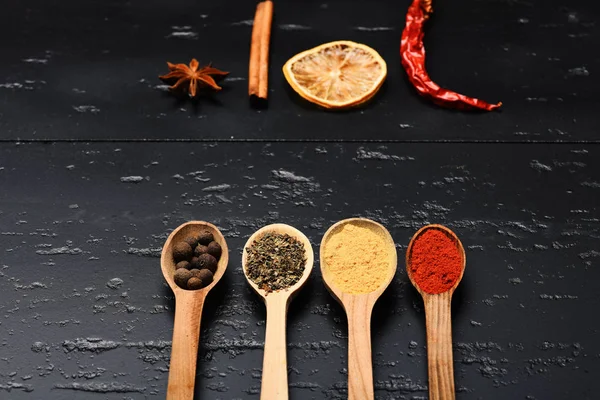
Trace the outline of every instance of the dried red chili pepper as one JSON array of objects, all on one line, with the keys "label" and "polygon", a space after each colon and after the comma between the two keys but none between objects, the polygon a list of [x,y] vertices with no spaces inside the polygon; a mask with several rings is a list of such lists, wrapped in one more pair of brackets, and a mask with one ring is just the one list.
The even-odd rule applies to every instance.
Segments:
[{"label": "dried red chili pepper", "polygon": [[491,104],[479,99],[473,98],[442,88],[431,80],[425,68],[425,49],[423,43],[423,27],[433,11],[431,4],[433,0],[414,0],[409,9],[406,18],[406,26],[403,32],[402,37],[400,50],[402,63],[408,75],[410,81],[419,93],[421,95],[431,100],[436,104],[446,107],[466,110],[473,109],[479,109],[491,111],[500,107],[503,103]]}]

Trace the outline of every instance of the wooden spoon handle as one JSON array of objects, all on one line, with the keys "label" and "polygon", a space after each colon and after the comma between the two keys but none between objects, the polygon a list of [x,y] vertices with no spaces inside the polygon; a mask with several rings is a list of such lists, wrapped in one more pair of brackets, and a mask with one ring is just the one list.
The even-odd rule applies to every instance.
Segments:
[{"label": "wooden spoon handle", "polygon": [[277,293],[273,293],[266,296],[267,317],[262,375],[260,400],[288,400],[288,379],[286,345],[286,328],[287,296],[282,296]]},{"label": "wooden spoon handle", "polygon": [[192,400],[194,395],[194,390],[196,371],[196,366],[202,310],[205,297],[192,292],[180,292],[176,298],[175,322],[174,325],[167,394],[167,400]]},{"label": "wooden spoon handle", "polygon": [[348,400],[374,400],[374,395],[370,327],[373,304],[365,297],[358,297],[345,302],[345,306],[348,319],[348,344],[349,348],[348,357]]},{"label": "wooden spoon handle", "polygon": [[424,301],[426,316],[427,343],[428,361],[429,389],[429,400],[455,400],[455,394],[452,345],[451,320],[451,292],[446,292],[435,295],[424,295]]}]

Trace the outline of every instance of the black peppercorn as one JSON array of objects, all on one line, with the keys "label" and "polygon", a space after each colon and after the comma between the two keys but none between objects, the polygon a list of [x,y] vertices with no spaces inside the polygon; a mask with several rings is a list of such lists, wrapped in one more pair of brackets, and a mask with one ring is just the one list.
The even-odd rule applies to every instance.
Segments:
[{"label": "black peppercorn", "polygon": [[190,272],[191,273],[193,277],[196,277],[201,279],[200,272],[202,270],[198,269],[194,268],[195,269],[191,269]]},{"label": "black peppercorn", "polygon": [[201,279],[205,286],[209,285],[213,280],[213,273],[207,269],[202,269],[195,276]]},{"label": "black peppercorn", "polygon": [[186,269],[190,269],[190,263],[187,261],[181,261],[176,264],[176,270],[179,269],[183,268]]},{"label": "black peppercorn", "polygon": [[185,289],[187,284],[187,282],[192,276],[191,272],[186,269],[182,268],[175,271],[174,278],[175,283],[180,287]]},{"label": "black peppercorn", "polygon": [[200,289],[206,286],[201,279],[196,277],[191,277],[187,282],[187,288],[190,290],[195,290]]},{"label": "black peppercorn", "polygon": [[215,241],[212,241],[207,247],[207,253],[211,255],[217,259],[217,261],[220,257],[222,252],[221,246]]},{"label": "black peppercorn", "polygon": [[198,244],[198,236],[196,235],[189,235],[191,236],[186,237],[183,241],[189,244],[192,248],[193,250]]},{"label": "black peppercorn", "polygon": [[199,243],[203,245],[207,245],[214,240],[213,234],[209,231],[207,230],[203,230],[205,231],[200,232],[198,237]]},{"label": "black peppercorn", "polygon": [[197,257],[198,257],[202,254],[208,253],[208,247],[204,245],[199,244],[195,249],[194,251],[194,255]]},{"label": "black peppercorn", "polygon": [[217,268],[217,262],[216,258],[209,254],[202,254],[199,258],[198,256],[198,261],[200,268],[198,269],[207,269],[214,274]]},{"label": "black peppercorn", "polygon": [[176,262],[192,259],[192,249],[190,245],[188,243],[184,242],[177,242],[173,247],[173,256]]}]

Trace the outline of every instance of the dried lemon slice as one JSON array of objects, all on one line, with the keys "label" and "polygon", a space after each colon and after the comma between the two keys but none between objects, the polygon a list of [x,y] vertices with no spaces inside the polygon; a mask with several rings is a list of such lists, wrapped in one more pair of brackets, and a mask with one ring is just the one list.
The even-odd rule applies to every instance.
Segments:
[{"label": "dried lemon slice", "polygon": [[287,61],[283,68],[284,74],[288,82],[297,93],[305,99],[309,101],[330,109],[342,109],[360,105],[374,96],[382,85],[387,75],[387,67],[385,62],[375,50],[365,45],[349,41],[337,41],[321,45],[298,54]]}]

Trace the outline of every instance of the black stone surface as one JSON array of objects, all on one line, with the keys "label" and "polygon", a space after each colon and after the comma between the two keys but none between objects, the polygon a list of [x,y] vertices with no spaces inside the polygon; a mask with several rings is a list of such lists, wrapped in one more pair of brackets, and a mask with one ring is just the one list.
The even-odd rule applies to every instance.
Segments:
[{"label": "black stone surface", "polygon": [[[400,63],[399,42],[409,1],[376,0],[372,1],[287,1],[276,4],[271,53],[269,109],[251,109],[247,96],[247,76],[251,25],[255,2],[236,0],[214,2],[149,0],[63,1],[27,0],[4,3],[0,23],[0,129],[3,139],[332,139],[365,139],[451,141],[501,140],[506,141],[597,141],[600,78],[599,33],[600,4],[585,0],[504,0],[435,2],[436,12],[426,30],[429,74],[440,84],[466,94],[505,104],[502,112],[472,114],[443,110],[420,99],[408,83]],[[289,89],[280,68],[292,55],[325,42],[344,39],[354,40],[375,47],[388,63],[388,81],[367,108],[342,113],[325,112],[305,102]],[[157,76],[167,71],[166,62],[188,62],[193,57],[232,73],[220,94],[195,102],[173,99]]]},{"label": "black stone surface", "polygon": [[[387,226],[396,242],[400,261],[411,235],[425,223],[444,223],[457,233],[467,248],[467,269],[453,303],[456,381],[460,399],[593,399],[599,387],[595,372],[599,365],[598,324],[593,311],[599,307],[598,244],[600,225],[597,208],[600,179],[598,149],[587,145],[398,144],[385,146],[354,144],[110,144],[3,145],[1,149],[0,238],[2,245],[0,323],[2,358],[0,381],[3,398],[88,399],[164,398],[175,303],[161,275],[158,255],[165,237],[179,224],[192,219],[210,220],[221,228],[231,249],[228,271],[209,297],[203,316],[196,392],[199,399],[258,399],[265,317],[264,306],[247,285],[241,271],[241,247],[253,230],[272,222],[288,223],[306,232],[318,254],[320,239],[329,225],[342,218],[357,216],[371,217]],[[323,287],[318,263],[310,280],[290,308],[288,335],[290,399],[345,399],[347,329],[343,311]],[[376,306],[372,322],[374,371],[377,399],[420,399],[428,397],[424,323],[421,300],[409,283],[401,261],[394,282]]]},{"label": "black stone surface", "polygon": [[[599,3],[581,0],[460,0],[434,3],[436,13],[427,29],[428,69],[436,81],[455,90],[506,104],[499,113],[461,113],[438,108],[420,99],[408,85],[398,58],[399,39],[409,1],[288,1],[275,3],[269,108],[254,110],[247,100],[248,50],[255,2],[129,1],[25,1],[3,3],[0,23],[0,399],[113,399],[117,400],[165,398],[175,301],[160,272],[159,251],[168,234],[181,223],[197,218],[214,223],[224,232],[231,252],[227,274],[209,295],[203,314],[195,398],[230,400],[259,398],[265,323],[265,307],[246,282],[240,269],[242,245],[255,230],[271,222],[286,222],[307,233],[318,257],[320,239],[330,224],[357,215],[384,223],[397,243],[399,263],[395,280],[375,307],[372,323],[374,376],[377,400],[426,400],[427,372],[423,305],[405,274],[402,261],[410,236],[425,223],[443,223],[457,232],[467,250],[467,271],[452,303],[456,399],[500,399],[553,400],[598,398],[600,359],[598,310],[600,216],[599,105]],[[324,288],[317,262],[312,277],[290,308],[287,333],[290,399],[346,399],[347,331],[344,312]],[[337,38],[355,40],[375,47],[388,62],[388,81],[368,107],[341,113],[324,112],[303,102],[288,87],[279,69],[290,55]],[[165,72],[165,61],[187,62],[192,56],[232,72],[221,94],[196,102],[175,100],[156,77]]]}]

